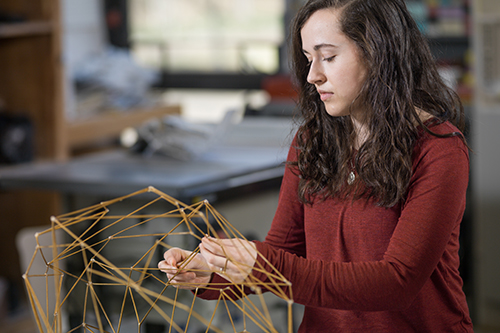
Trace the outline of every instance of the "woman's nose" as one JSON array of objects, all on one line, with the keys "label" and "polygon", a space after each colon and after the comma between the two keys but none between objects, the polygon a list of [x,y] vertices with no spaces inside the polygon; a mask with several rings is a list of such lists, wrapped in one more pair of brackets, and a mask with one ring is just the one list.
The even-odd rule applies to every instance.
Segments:
[{"label": "woman's nose", "polygon": [[310,65],[309,72],[307,78],[307,82],[311,83],[309,84],[314,84],[323,83],[325,79],[325,76],[320,65],[317,62],[313,61]]}]

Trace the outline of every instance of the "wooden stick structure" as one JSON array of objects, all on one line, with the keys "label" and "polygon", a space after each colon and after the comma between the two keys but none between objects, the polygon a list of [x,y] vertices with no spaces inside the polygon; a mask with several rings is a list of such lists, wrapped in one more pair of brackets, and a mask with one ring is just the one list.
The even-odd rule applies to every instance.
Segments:
[{"label": "wooden stick structure", "polygon": [[[205,200],[188,206],[151,186],[137,192],[52,218],[51,227],[35,235],[36,249],[24,277],[30,303],[40,333],[85,332],[103,332],[116,333],[132,331],[142,333],[148,325],[161,325],[169,332],[247,332],[251,329],[260,332],[293,332],[291,283],[258,252],[260,258],[253,270],[265,275],[264,282],[251,275],[242,283],[236,284],[223,272],[213,272],[225,278],[227,283],[210,283],[204,289],[219,291],[219,298],[210,302],[196,296],[201,290],[188,291],[177,287],[190,287],[173,284],[157,267],[165,251],[176,246],[190,249],[192,255],[180,265],[182,270],[199,251],[198,245],[205,234],[219,239],[226,238],[238,242],[246,238]],[[279,327],[274,323],[269,310],[269,302],[282,304],[284,319]],[[248,271],[248,267],[232,258],[227,259],[240,269]],[[266,262],[266,269],[258,263]]]}]

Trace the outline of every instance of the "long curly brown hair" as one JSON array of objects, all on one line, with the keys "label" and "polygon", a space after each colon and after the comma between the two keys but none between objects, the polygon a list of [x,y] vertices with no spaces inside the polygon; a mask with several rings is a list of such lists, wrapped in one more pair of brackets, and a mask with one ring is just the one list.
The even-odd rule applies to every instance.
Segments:
[{"label": "long curly brown hair", "polygon": [[[427,43],[407,10],[403,0],[309,0],[298,12],[293,22],[291,33],[292,72],[299,89],[299,104],[302,114],[302,122],[297,134],[298,161],[294,164],[300,173],[299,196],[303,202],[310,203],[313,196],[320,195],[324,198],[331,196],[345,198],[352,194],[354,198],[375,198],[380,206],[391,207],[404,200],[412,173],[412,151],[419,134],[419,127],[436,136],[429,128],[430,124],[423,124],[415,108],[423,110],[432,115],[437,122],[449,121],[463,132],[465,124],[465,118],[463,108],[456,93],[445,84],[439,74]],[[313,13],[324,8],[340,9],[341,31],[356,44],[368,71],[367,79],[357,98],[368,110],[366,122],[370,134],[358,150],[354,150],[355,130],[350,116],[333,117],[328,114],[314,86],[307,82],[308,62],[302,51],[301,29]],[[354,167],[358,175],[354,184],[348,187],[346,180]],[[462,135],[459,133],[451,133],[445,136]]]}]

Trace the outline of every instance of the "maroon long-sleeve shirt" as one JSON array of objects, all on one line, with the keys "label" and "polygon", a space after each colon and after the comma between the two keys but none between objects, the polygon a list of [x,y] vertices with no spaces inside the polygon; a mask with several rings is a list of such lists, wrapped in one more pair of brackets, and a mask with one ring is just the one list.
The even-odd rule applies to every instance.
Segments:
[{"label": "maroon long-sleeve shirt", "polygon": [[[305,313],[299,332],[473,332],[472,326],[459,272],[459,229],[464,210],[469,170],[468,150],[460,137],[438,138],[422,131],[414,149],[413,172],[405,203],[389,208],[378,207],[374,201],[359,200],[317,199],[310,205],[302,204],[297,197],[298,175],[289,168],[285,172],[277,211],[270,230],[264,242],[256,242],[258,251],[291,282],[294,301],[305,305]],[[458,132],[449,122],[431,127],[437,133]],[[296,160],[296,151],[292,145],[287,159]],[[201,296],[206,299],[219,294],[211,290]],[[254,270],[253,275],[264,281],[267,276]],[[267,266],[263,259],[258,259],[260,265]],[[214,282],[223,278],[216,276]]]}]

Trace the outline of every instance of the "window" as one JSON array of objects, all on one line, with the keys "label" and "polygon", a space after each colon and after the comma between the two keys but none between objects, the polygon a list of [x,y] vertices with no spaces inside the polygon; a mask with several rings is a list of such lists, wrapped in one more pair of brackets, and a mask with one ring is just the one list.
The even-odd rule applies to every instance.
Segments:
[{"label": "window", "polygon": [[280,49],[284,43],[285,35],[285,0],[129,0],[129,21],[131,50],[136,60],[141,64],[149,67],[161,69],[168,74],[193,73],[204,75],[215,75],[220,74],[233,76],[242,74],[251,75],[274,74],[280,70]]}]

